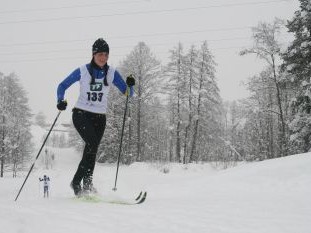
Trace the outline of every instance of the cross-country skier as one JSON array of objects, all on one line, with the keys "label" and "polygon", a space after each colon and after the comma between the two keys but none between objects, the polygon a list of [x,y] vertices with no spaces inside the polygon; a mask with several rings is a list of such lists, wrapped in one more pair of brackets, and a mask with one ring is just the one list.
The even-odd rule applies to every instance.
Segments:
[{"label": "cross-country skier", "polygon": [[50,179],[47,175],[44,175],[43,178],[39,178],[39,181],[42,182],[43,182],[44,194],[44,198],[47,197],[47,198],[49,197],[49,193]]},{"label": "cross-country skier", "polygon": [[[133,94],[133,87],[135,84],[135,80],[132,75],[128,76],[125,83],[119,72],[115,68],[108,66],[107,62],[109,57],[109,47],[106,41],[99,37],[94,43],[92,47],[92,58],[91,62],[76,69],[66,78],[59,85],[57,91],[57,96],[58,102],[56,107],[60,110],[65,110],[67,106],[67,102],[64,100],[65,90],[78,80],[80,84],[80,95],[72,111],[73,112],[72,116],[73,124],[85,143],[85,146],[82,159],[70,185],[73,190],[75,195],[78,196],[85,192],[97,192],[93,185],[92,178],[95,165],[96,154],[106,126],[106,115],[108,99],[108,93],[111,86],[114,85],[124,94],[132,96]],[[81,180],[83,183],[83,187],[81,187]],[[128,86],[130,87],[128,91]]]}]

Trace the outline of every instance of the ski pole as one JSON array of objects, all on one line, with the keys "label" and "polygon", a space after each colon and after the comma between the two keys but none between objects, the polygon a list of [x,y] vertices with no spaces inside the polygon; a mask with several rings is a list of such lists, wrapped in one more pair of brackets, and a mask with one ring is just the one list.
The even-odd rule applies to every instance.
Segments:
[{"label": "ski pole", "polygon": [[32,165],[22,185],[15,199],[16,202],[18,198],[28,178],[40,154],[49,136],[55,124],[58,119],[59,115],[60,115],[61,111],[59,111],[49,131],[39,151],[35,159],[35,160]]},{"label": "ski pole", "polygon": [[130,89],[128,86],[127,91],[127,95],[126,99],[124,115],[123,119],[123,123],[122,127],[120,143],[118,156],[117,167],[115,181],[114,188],[111,190],[115,191],[117,190],[116,186],[117,184],[117,180],[119,167],[121,154],[123,138],[125,123],[126,114],[128,105],[128,101],[130,93]]}]

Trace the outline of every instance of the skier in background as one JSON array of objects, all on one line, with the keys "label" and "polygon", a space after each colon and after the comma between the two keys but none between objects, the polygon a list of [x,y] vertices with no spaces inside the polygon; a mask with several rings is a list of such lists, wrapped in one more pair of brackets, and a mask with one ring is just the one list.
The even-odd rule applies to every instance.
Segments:
[{"label": "skier in background", "polygon": [[[70,185],[73,190],[75,195],[79,197],[82,193],[96,193],[93,183],[93,173],[95,165],[96,154],[106,126],[106,114],[108,102],[108,95],[110,86],[115,85],[123,94],[133,96],[133,87],[135,84],[135,80],[132,75],[128,76],[125,83],[118,71],[107,64],[109,56],[109,47],[106,41],[99,37],[94,43],[92,47],[92,58],[91,62],[76,69],[63,81],[59,85],[57,91],[57,108],[62,111],[66,109],[68,103],[64,100],[65,90],[78,80],[80,84],[80,95],[72,111],[72,117],[73,123],[76,129],[85,143],[83,154],[81,161]],[[80,186],[83,181],[83,187]]]},{"label": "skier in background", "polygon": [[50,179],[48,176],[44,175],[43,178],[39,178],[39,181],[42,182],[43,182],[44,194],[44,198],[48,198],[49,196]]}]

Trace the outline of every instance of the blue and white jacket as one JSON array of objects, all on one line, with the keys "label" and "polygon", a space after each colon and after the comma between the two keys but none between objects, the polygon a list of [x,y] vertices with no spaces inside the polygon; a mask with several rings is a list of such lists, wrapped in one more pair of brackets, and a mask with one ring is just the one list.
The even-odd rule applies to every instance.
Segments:
[{"label": "blue and white jacket", "polygon": [[[99,67],[94,65],[86,64],[75,70],[66,78],[59,85],[57,91],[57,97],[58,101],[64,100],[65,91],[75,82],[79,81],[80,85],[80,94],[75,106],[77,108],[94,113],[105,114],[107,111],[108,95],[110,87],[113,83],[123,94],[127,94],[127,86],[125,82],[119,72],[114,68],[109,66],[106,77],[105,76],[105,71]],[[91,81],[90,68],[92,74],[95,79],[95,84],[91,85]],[[130,89],[130,96],[133,96],[133,86]],[[103,79],[106,78],[106,81]]]}]

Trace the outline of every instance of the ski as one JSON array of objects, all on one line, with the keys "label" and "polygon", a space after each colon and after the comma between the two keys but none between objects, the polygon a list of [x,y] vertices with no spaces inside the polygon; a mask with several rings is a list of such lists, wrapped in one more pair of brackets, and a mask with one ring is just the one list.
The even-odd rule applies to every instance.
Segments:
[{"label": "ski", "polygon": [[128,200],[112,198],[105,198],[104,196],[94,195],[82,195],[79,197],[75,197],[75,200],[83,201],[83,202],[102,203],[114,204],[125,205],[136,205],[141,204],[145,202],[147,196],[147,192],[143,192],[141,191],[135,200]]},{"label": "ski", "polygon": [[119,204],[128,205],[132,205],[143,204],[141,203],[145,202],[147,196],[147,192],[142,192],[142,190],[134,201],[115,200],[110,202],[108,200],[108,203]]}]

